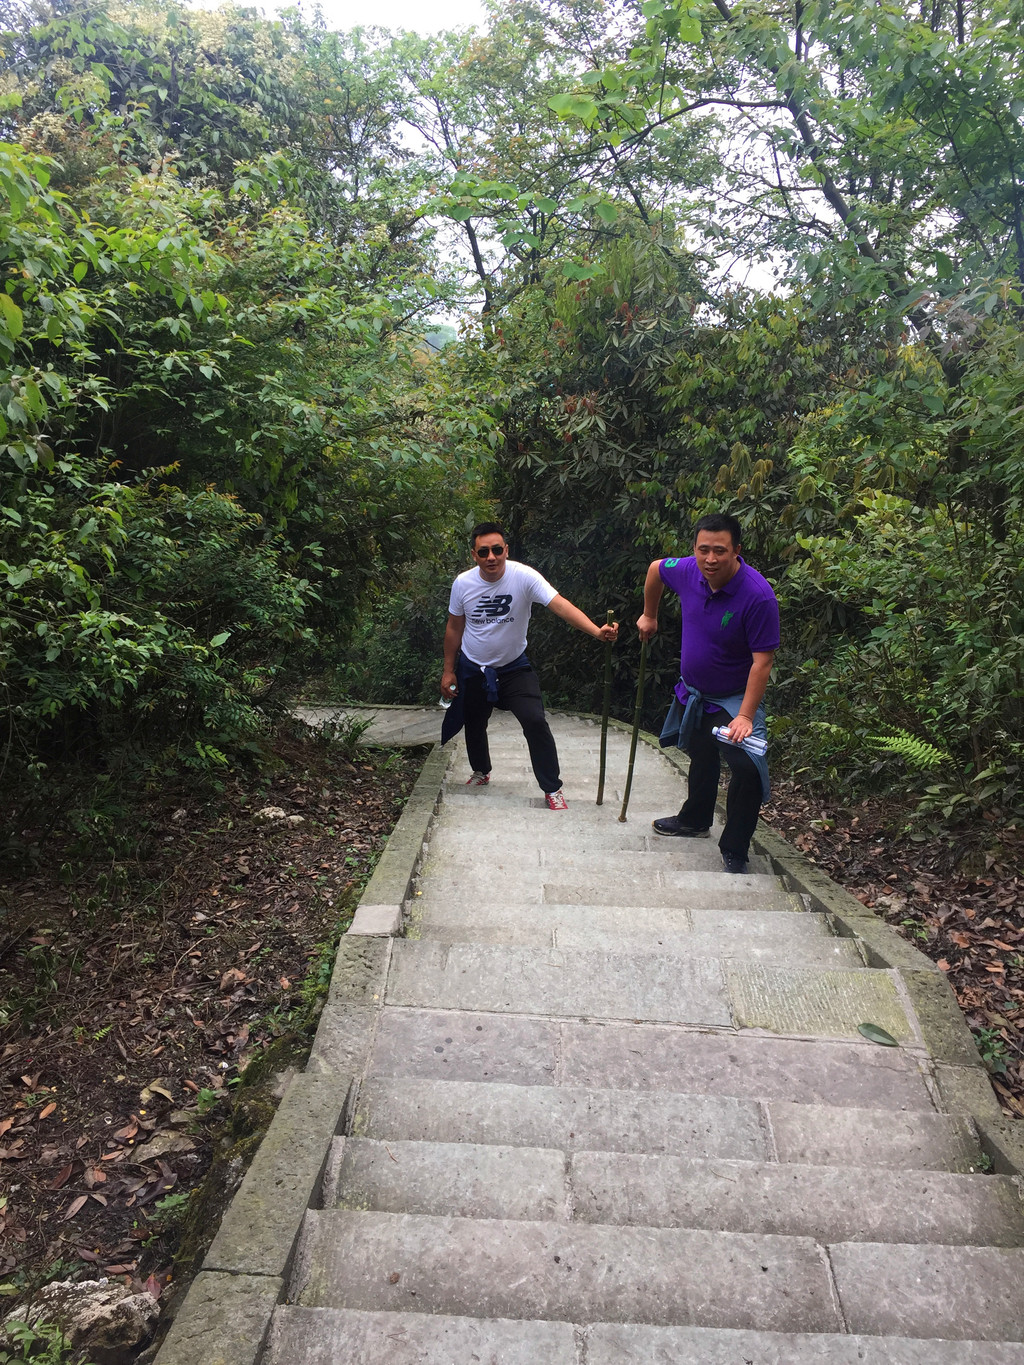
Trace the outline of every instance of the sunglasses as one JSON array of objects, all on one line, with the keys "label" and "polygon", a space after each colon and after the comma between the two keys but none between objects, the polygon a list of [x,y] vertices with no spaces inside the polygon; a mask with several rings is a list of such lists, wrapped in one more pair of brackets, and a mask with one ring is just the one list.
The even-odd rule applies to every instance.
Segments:
[{"label": "sunglasses", "polygon": [[481,559],[486,559],[493,554],[494,558],[499,558],[505,554],[507,547],[502,545],[490,546],[480,547],[475,550],[476,555]]}]

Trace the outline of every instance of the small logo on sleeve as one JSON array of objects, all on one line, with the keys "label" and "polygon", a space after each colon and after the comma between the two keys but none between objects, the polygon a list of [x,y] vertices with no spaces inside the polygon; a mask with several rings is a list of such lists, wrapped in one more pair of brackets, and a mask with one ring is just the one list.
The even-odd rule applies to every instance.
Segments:
[{"label": "small logo on sleeve", "polygon": [[669,568],[676,567],[681,561],[677,558],[669,558],[664,561],[664,567]]}]

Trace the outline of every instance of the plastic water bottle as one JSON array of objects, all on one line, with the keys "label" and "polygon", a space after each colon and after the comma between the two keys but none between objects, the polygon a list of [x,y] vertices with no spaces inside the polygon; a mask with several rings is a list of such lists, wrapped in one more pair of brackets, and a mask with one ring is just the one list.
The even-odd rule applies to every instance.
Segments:
[{"label": "plastic water bottle", "polygon": [[[752,755],[760,757],[766,753],[768,746],[767,741],[751,734],[738,745]],[[730,738],[727,732],[727,727],[722,726],[712,728],[712,733],[716,739],[725,744],[735,745],[735,741]]]}]

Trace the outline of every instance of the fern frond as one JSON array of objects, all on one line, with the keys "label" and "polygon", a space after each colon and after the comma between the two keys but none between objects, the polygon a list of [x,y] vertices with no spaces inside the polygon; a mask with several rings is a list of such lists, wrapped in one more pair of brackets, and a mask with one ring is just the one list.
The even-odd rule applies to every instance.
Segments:
[{"label": "fern frond", "polygon": [[910,767],[918,771],[929,771],[952,761],[951,755],[936,746],[914,736],[901,729],[896,734],[867,736],[867,742],[878,749],[902,757]]}]

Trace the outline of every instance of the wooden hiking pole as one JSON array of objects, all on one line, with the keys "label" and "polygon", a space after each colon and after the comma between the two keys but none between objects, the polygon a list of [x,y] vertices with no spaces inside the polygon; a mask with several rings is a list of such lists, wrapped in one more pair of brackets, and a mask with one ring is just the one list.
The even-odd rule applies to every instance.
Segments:
[{"label": "wooden hiking pole", "polygon": [[[599,776],[596,803],[599,806],[603,804],[603,800],[606,766],[607,733],[608,727],[613,670],[612,643],[608,641],[606,648],[601,732]],[[614,610],[608,609],[605,624],[610,625],[614,623]]]},{"label": "wooden hiking pole", "polygon": [[648,646],[648,641],[644,640],[642,644],[635,706],[627,775],[622,806],[618,819],[621,823],[626,821],[626,814],[631,788],[642,708]]}]

